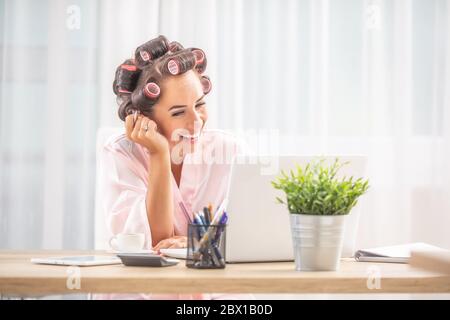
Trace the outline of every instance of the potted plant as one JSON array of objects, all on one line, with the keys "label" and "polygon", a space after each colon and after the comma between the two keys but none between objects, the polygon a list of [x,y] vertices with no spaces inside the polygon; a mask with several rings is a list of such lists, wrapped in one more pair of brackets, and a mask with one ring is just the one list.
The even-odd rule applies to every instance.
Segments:
[{"label": "potted plant", "polygon": [[338,170],[349,162],[341,163],[338,158],[331,165],[327,165],[324,158],[310,162],[303,168],[297,164],[295,170],[290,170],[290,175],[283,171],[272,183],[274,188],[284,191],[287,200],[276,197],[279,203],[286,204],[290,213],[290,220],[296,268],[300,271],[313,271],[338,270],[343,242],[345,219],[357,202],[359,197],[369,189],[368,181],[361,178],[347,177],[337,178]]}]

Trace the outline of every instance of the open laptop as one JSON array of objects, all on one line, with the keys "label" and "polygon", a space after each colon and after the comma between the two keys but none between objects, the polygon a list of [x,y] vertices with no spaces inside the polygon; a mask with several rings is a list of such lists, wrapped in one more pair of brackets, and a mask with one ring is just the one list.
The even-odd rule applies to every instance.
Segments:
[{"label": "open laptop", "polygon": [[[286,171],[295,168],[296,163],[302,166],[319,157],[309,156],[292,156],[258,157],[240,156],[235,159],[228,191],[228,203],[227,212],[229,217],[226,235],[226,259],[227,263],[240,262],[254,262],[287,261],[294,260],[288,208],[284,205],[276,203],[276,196],[284,197],[283,191],[274,189],[271,183],[280,173],[282,169]],[[338,176],[348,176],[352,175],[357,178],[365,176],[366,156],[324,156],[326,163],[332,164],[337,157],[343,162],[351,162],[340,169]],[[354,254],[356,233],[360,208],[358,204],[347,219],[344,238],[343,257],[350,257]]]}]

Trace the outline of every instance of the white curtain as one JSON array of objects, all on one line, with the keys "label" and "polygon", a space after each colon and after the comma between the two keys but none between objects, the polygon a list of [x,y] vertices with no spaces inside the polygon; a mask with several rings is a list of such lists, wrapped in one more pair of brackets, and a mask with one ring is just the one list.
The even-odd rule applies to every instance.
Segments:
[{"label": "white curtain", "polygon": [[419,241],[450,248],[450,67],[450,0],[239,0],[71,1],[1,0],[0,7],[1,82],[0,133],[1,160],[0,171],[0,248],[88,248],[93,247],[95,170],[95,135],[98,127],[120,125],[111,85],[115,69],[123,60],[131,56],[138,45],[161,34],[186,46],[196,46],[205,50],[208,58],[207,73],[213,81],[213,91],[208,97],[210,125],[240,133],[278,130],[280,153],[315,154],[366,154],[369,158],[367,175],[371,183],[370,191],[360,203],[363,208],[357,243],[360,247]]},{"label": "white curtain", "polygon": [[[0,248],[89,248],[93,242],[93,212],[95,176],[95,135],[98,124],[98,77],[97,64],[98,56],[97,5],[93,2],[8,0],[0,2],[0,43],[1,47],[0,120],[0,209],[1,215]],[[77,24],[76,17],[81,6],[81,25]]]}]

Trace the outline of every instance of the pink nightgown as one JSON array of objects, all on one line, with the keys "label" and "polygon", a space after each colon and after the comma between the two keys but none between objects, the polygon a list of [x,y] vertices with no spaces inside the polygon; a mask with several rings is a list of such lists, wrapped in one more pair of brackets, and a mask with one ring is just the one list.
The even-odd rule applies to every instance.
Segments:
[{"label": "pink nightgown", "polygon": [[[124,134],[112,136],[103,146],[100,159],[102,171],[100,185],[103,191],[102,208],[104,212],[108,230],[111,236],[120,233],[145,233],[145,249],[152,249],[151,233],[148,222],[145,204],[148,180],[149,164],[149,154],[147,149],[136,143],[131,143]],[[232,158],[238,151],[238,145],[232,135],[222,131],[204,129],[197,143],[195,152],[186,155],[184,159],[179,188],[172,174],[172,189],[174,201],[174,229],[175,235],[187,235],[187,219],[182,210],[180,205],[181,201],[189,213],[196,212],[211,203],[215,208],[221,203],[225,196],[230,175]],[[254,299],[251,294],[209,294],[204,293],[188,294],[159,294],[143,293],[141,294],[95,294],[94,299]]]}]

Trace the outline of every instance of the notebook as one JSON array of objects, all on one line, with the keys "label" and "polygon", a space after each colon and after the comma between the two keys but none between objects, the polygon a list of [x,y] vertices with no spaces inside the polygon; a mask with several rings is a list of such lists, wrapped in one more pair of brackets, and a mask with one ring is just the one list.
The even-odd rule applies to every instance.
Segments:
[{"label": "notebook", "polygon": [[441,248],[424,243],[418,242],[420,243],[414,243],[391,246],[380,247],[369,249],[364,249],[356,251],[354,257],[356,261],[363,262],[376,262],[399,263],[408,263],[411,256],[411,251],[441,250]]},{"label": "notebook", "polygon": [[168,248],[164,249],[160,249],[160,251],[164,256],[181,259],[186,259],[187,255],[187,248]]},{"label": "notebook", "polygon": [[119,258],[112,256],[92,255],[90,256],[70,256],[54,257],[36,258],[32,258],[30,262],[37,264],[59,265],[74,266],[92,266],[103,265],[120,264],[121,260]]}]

